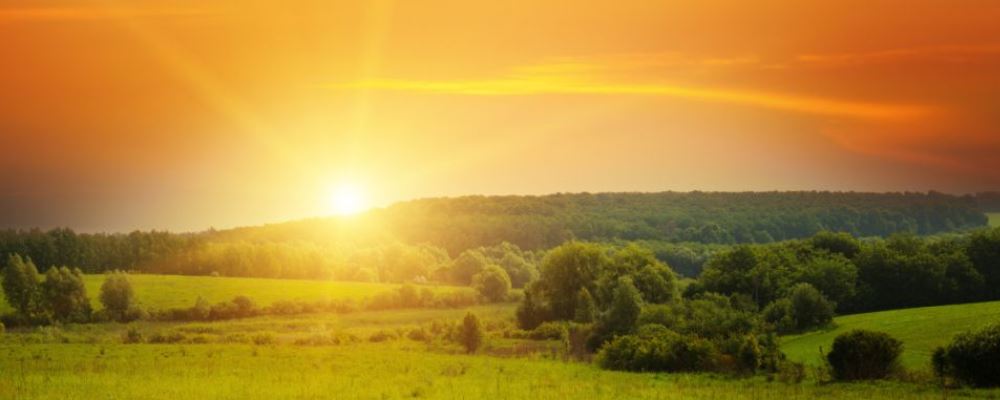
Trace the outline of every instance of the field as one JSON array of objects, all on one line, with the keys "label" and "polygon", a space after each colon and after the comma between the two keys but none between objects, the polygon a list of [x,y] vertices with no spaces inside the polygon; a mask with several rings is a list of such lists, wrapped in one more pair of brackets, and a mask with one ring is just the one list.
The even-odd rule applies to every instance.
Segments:
[{"label": "field", "polygon": [[886,332],[904,342],[903,364],[910,368],[929,369],[930,356],[934,348],[948,343],[955,334],[987,323],[1000,321],[1000,301],[906,309],[843,316],[835,318],[836,328],[828,331],[814,332],[784,338],[782,348],[789,358],[815,365],[821,363],[820,348],[828,352],[835,336],[852,329],[867,329]]},{"label": "field", "polygon": [[[517,341],[494,336],[488,339],[486,348],[477,355],[465,355],[457,345],[443,341],[421,342],[401,338],[373,344],[364,339],[341,345],[304,344],[295,338],[336,333],[361,335],[378,330],[399,330],[433,321],[457,321],[468,310],[402,310],[348,314],[258,318],[216,323],[169,323],[141,322],[133,325],[147,338],[157,332],[176,332],[187,335],[181,344],[124,344],[121,338],[127,327],[120,324],[75,325],[6,333],[0,340],[0,398],[65,399],[67,393],[88,393],[95,397],[114,399],[142,398],[147,399],[207,398],[220,399],[392,399],[415,398],[446,399],[754,399],[941,399],[941,389],[934,386],[891,382],[871,384],[818,384],[810,380],[800,384],[771,383],[762,377],[742,379],[702,374],[647,374],[604,371],[591,364],[563,360],[554,350],[561,345],[557,342]],[[511,304],[471,308],[489,323],[509,323]],[[948,392],[949,397],[986,397],[996,392],[963,390]],[[272,338],[265,343],[238,343],[238,335]]]},{"label": "field", "polygon": [[[133,286],[139,305],[145,308],[161,309],[192,306],[200,295],[211,303],[230,300],[235,296],[244,295],[251,297],[258,305],[265,306],[280,300],[303,300],[307,301],[348,299],[359,300],[373,296],[377,293],[396,288],[400,285],[391,284],[305,280],[219,277],[135,274],[128,277]],[[98,296],[105,275],[85,275],[86,290],[96,310],[100,308]],[[437,292],[447,291],[470,290],[466,288],[442,286],[430,286]],[[12,311],[0,295],[0,314]]]},{"label": "field", "polygon": [[989,220],[988,224],[992,227],[996,227],[1000,226],[1000,213],[987,213]]}]

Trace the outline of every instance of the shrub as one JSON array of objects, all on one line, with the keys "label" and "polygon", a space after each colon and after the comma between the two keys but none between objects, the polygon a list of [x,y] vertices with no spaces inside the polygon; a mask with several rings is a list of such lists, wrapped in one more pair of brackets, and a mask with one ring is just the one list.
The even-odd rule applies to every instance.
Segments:
[{"label": "shrub", "polygon": [[148,338],[148,343],[164,344],[171,343],[179,343],[185,341],[186,339],[185,335],[179,332],[172,332],[165,334],[157,332]]},{"label": "shrub", "polygon": [[130,327],[123,333],[122,337],[123,343],[128,344],[143,343],[143,337],[140,331],[135,327]]},{"label": "shrub", "polygon": [[567,331],[566,323],[553,321],[554,322],[549,322],[543,323],[528,333],[528,338],[535,340],[562,340],[566,337]]},{"label": "shrub", "polygon": [[499,302],[506,299],[511,288],[511,281],[506,271],[498,266],[490,265],[477,274],[473,278],[473,285],[482,296],[492,302]]},{"label": "shrub", "polygon": [[788,297],[776,300],[768,305],[762,312],[763,319],[770,323],[781,333],[790,333],[822,327],[831,323],[834,313],[834,304],[827,300],[822,293],[807,283],[800,283],[793,288],[791,293]]},{"label": "shrub", "polygon": [[604,346],[597,355],[598,366],[607,369],[629,371],[714,371],[719,354],[715,346],[710,342],[696,336],[684,336],[658,325],[647,325],[640,328],[638,333],[617,337]]},{"label": "shrub", "polygon": [[856,380],[881,379],[887,377],[894,369],[898,368],[898,359],[903,349],[902,343],[898,340],[885,333],[862,330],[854,330],[840,335],[835,338],[832,349],[826,357],[831,369],[832,374],[834,379],[847,381]]},{"label": "shrub", "polygon": [[41,286],[41,293],[45,308],[55,320],[65,322],[86,322],[90,317],[91,311],[90,302],[87,296],[82,273],[79,269],[60,268],[52,267],[47,272]]},{"label": "shrub", "polygon": [[806,372],[805,365],[799,362],[787,361],[783,361],[778,363],[776,372],[777,378],[780,382],[791,384],[797,384],[802,382],[805,378]]},{"label": "shrub", "polygon": [[477,316],[470,312],[464,317],[460,335],[460,341],[468,353],[474,353],[481,346],[484,336],[481,324]]},{"label": "shrub", "polygon": [[934,370],[940,376],[950,376],[963,383],[975,386],[986,387],[1000,386],[1000,323],[995,323],[977,330],[970,331],[957,335],[949,345],[936,349],[932,359]]},{"label": "shrub", "polygon": [[407,333],[407,338],[411,340],[425,342],[433,340],[433,335],[429,333],[426,329],[422,327],[418,327],[411,330]]},{"label": "shrub", "polygon": [[3,277],[2,282],[3,292],[8,302],[25,320],[29,320],[37,309],[38,292],[40,283],[39,275],[36,267],[29,257],[26,261],[19,254],[13,254],[8,257],[7,267],[3,269]]},{"label": "shrub", "polygon": [[369,342],[377,343],[397,339],[398,337],[395,332],[391,331],[384,330],[380,330],[372,334],[369,338]]},{"label": "shrub", "polygon": [[251,339],[252,343],[256,345],[268,345],[272,344],[276,342],[276,337],[271,333],[265,332],[263,333],[258,333],[252,336]]},{"label": "shrub", "polygon": [[113,318],[121,322],[126,322],[129,318],[127,314],[130,309],[134,308],[134,294],[133,289],[125,273],[116,271],[109,274],[101,286],[99,298],[107,313]]}]

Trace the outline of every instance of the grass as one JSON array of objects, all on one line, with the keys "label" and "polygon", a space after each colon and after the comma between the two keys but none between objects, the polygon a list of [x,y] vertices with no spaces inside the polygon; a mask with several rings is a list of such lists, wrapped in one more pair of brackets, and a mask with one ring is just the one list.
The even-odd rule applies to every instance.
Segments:
[{"label": "grass", "polygon": [[838,334],[854,329],[865,329],[886,332],[904,342],[902,362],[905,367],[920,369],[930,369],[930,357],[935,347],[947,344],[955,334],[993,322],[1000,322],[1000,301],[906,309],[843,316],[835,318],[836,329],[813,332],[783,338],[782,349],[790,359],[813,365],[821,364],[820,348],[828,352],[834,339]]},{"label": "grass", "polygon": [[[893,382],[823,385],[808,382],[800,385],[769,382],[762,378],[736,379],[700,374],[645,374],[604,371],[592,365],[544,358],[505,358],[432,350],[422,343],[403,340],[397,342],[323,347],[231,345],[103,345],[73,344],[0,346],[0,398],[34,399],[38,400],[74,398],[145,399],[211,398],[216,399],[401,399],[408,398],[449,399],[855,399],[875,400],[942,399],[940,388]],[[969,390],[949,393],[949,397],[987,396],[990,392]]]},{"label": "grass", "polygon": [[[129,277],[135,292],[139,305],[145,308],[161,309],[192,306],[200,295],[211,303],[229,300],[238,295],[250,296],[258,305],[265,306],[280,300],[304,300],[308,301],[349,299],[360,300],[400,286],[393,284],[304,280],[222,277],[136,274]],[[85,275],[85,283],[95,309],[101,308],[97,297],[105,275]],[[436,291],[470,290],[466,288],[443,286],[432,287]],[[0,295],[0,314],[12,311]]]},{"label": "grass", "polygon": [[992,227],[1000,227],[1000,213],[995,212],[993,213],[987,213],[988,221],[988,225]]},{"label": "grass", "polygon": [[[10,330],[0,336],[0,398],[49,400],[69,398],[144,399],[210,398],[215,399],[317,399],[334,397],[348,399],[568,399],[834,399],[895,400],[984,397],[997,396],[997,391],[963,389],[946,393],[932,383],[879,382],[875,383],[821,384],[812,379],[800,384],[773,383],[762,376],[744,379],[707,374],[651,374],[604,371],[591,364],[563,360],[553,348],[562,347],[558,341],[538,342],[502,338],[502,328],[512,324],[513,303],[458,309],[367,311],[342,315],[326,314],[263,317],[208,323],[137,322],[129,325],[113,323],[57,326]],[[423,343],[403,338],[372,344],[366,339],[372,332],[390,330],[399,332],[435,321],[457,324],[469,310],[480,316],[492,332],[480,354],[466,355],[458,345],[439,339]],[[137,329],[146,339],[157,333],[177,332],[186,336],[182,344],[124,344],[121,337],[128,329]],[[299,337],[343,333],[359,336],[356,342],[316,345],[295,343]],[[254,338],[262,335],[273,338],[265,344],[227,342],[238,335]]]}]

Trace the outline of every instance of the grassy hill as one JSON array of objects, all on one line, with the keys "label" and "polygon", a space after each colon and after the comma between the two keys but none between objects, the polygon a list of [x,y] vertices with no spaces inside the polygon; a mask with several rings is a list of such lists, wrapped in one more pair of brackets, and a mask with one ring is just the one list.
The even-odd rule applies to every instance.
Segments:
[{"label": "grassy hill", "polygon": [[988,221],[989,226],[994,227],[1000,226],[1000,212],[994,212],[990,213],[986,213],[989,223]]},{"label": "grassy hill", "polygon": [[913,368],[929,367],[931,353],[935,347],[948,343],[955,334],[991,322],[1000,321],[1000,301],[978,303],[927,307],[886,311],[842,316],[835,319],[837,327],[833,330],[813,332],[783,338],[782,349],[790,359],[815,365],[821,362],[819,347],[828,352],[834,339],[838,334],[854,329],[866,329],[886,332],[903,341],[905,346],[902,361],[905,366]]},{"label": "grassy hill", "polygon": [[[351,299],[360,300],[400,286],[393,284],[307,280],[193,276],[158,275],[139,274],[129,276],[139,303],[142,307],[160,309],[192,306],[200,295],[211,303],[229,300],[236,296],[243,295],[250,296],[259,306],[265,306],[280,300],[303,300],[307,301]],[[87,291],[95,308],[101,308],[98,298],[100,287],[104,280],[104,275],[85,275]],[[434,286],[432,290],[441,291],[472,290],[464,287]],[[0,295],[0,313],[12,311]]]}]

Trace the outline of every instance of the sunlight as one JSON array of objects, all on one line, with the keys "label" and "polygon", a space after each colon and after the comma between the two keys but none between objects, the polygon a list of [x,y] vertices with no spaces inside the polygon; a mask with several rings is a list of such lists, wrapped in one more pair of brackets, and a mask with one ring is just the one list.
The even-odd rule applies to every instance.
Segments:
[{"label": "sunlight", "polygon": [[331,190],[328,198],[330,210],[333,214],[344,216],[348,216],[357,214],[369,208],[366,197],[363,190],[355,184],[343,183]]}]

